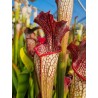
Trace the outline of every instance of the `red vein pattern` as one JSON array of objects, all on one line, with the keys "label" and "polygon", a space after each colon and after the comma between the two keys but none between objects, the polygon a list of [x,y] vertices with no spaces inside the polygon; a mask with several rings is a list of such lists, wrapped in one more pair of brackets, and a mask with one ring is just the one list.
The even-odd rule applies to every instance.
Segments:
[{"label": "red vein pattern", "polygon": [[36,71],[39,84],[40,85],[41,93],[42,98],[52,98],[52,93],[54,77],[56,72],[57,65],[59,53],[61,50],[61,44],[60,46],[62,38],[64,35],[69,29],[66,25],[66,22],[64,21],[56,22],[53,17],[54,16],[49,13],[51,12],[43,13],[45,12],[41,12],[35,19],[34,21],[40,25],[43,30],[44,31],[46,40],[45,43],[37,45],[34,49],[35,51],[34,59],[35,65],[35,69]]},{"label": "red vein pattern", "polygon": [[71,98],[86,98],[86,40],[83,40],[79,46],[77,46],[72,43],[68,46],[68,50],[70,50],[73,60],[72,63],[72,67],[74,71],[74,75],[72,83],[70,89],[70,95],[69,93],[70,97]]}]

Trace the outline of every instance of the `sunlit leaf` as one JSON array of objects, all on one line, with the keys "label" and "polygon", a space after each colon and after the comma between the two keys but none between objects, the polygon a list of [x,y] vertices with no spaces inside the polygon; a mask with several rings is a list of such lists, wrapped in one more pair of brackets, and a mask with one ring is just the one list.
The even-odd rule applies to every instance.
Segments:
[{"label": "sunlit leaf", "polygon": [[28,70],[28,71],[32,72],[30,71],[33,71],[34,67],[34,64],[27,54],[25,53],[24,48],[21,48],[20,51],[20,57],[23,63]]}]

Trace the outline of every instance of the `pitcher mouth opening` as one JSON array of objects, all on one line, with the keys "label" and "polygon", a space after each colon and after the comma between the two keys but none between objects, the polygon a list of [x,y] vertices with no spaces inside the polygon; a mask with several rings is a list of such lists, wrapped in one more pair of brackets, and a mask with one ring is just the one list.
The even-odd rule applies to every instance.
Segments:
[{"label": "pitcher mouth opening", "polygon": [[72,68],[74,71],[78,76],[79,77],[83,80],[86,81],[86,43],[85,39],[81,41],[80,45],[75,45],[74,43],[68,44],[70,45],[66,48],[70,51],[72,58],[73,61],[72,62]]},{"label": "pitcher mouth opening", "polygon": [[44,53],[40,53],[38,49],[37,51],[38,47],[41,47],[39,46],[43,45],[43,47],[47,48],[45,47],[46,45],[45,44],[41,44],[41,45],[38,45],[35,47],[34,48],[35,53],[40,57],[41,57],[53,54],[60,53],[61,51],[62,50],[52,51],[45,51]]},{"label": "pitcher mouth opening", "polygon": [[76,71],[78,70],[74,67],[74,63],[73,62],[72,67],[74,71],[79,77],[85,81],[86,81],[86,77],[82,76],[84,75],[78,74],[80,73]]}]

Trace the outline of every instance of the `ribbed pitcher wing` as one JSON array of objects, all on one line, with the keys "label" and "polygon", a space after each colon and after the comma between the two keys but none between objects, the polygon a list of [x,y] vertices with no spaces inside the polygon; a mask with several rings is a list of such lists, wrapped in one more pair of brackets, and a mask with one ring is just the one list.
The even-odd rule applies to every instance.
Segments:
[{"label": "ribbed pitcher wing", "polygon": [[41,68],[41,65],[40,67],[41,63],[40,58],[36,53],[34,56],[35,69],[36,73],[39,86],[39,88],[41,84],[40,82],[41,74],[41,70],[40,72]]}]

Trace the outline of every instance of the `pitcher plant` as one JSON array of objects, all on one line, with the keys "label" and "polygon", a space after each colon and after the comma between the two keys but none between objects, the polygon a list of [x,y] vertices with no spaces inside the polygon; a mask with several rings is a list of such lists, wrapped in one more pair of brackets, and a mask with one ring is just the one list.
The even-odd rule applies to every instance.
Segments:
[{"label": "pitcher plant", "polygon": [[35,64],[35,68],[37,75],[39,85],[41,90],[41,94],[42,98],[52,98],[52,91],[53,87],[54,77],[56,73],[57,65],[58,61],[58,57],[61,50],[61,41],[64,35],[69,29],[69,28],[70,27],[66,26],[66,22],[62,20],[63,21],[57,22],[55,21],[53,17],[50,13],[51,12],[43,13],[45,12],[41,12],[35,19],[34,21],[40,25],[43,30],[45,34],[45,38],[46,38],[45,42],[41,44],[40,43],[34,48],[35,52],[34,59]]},{"label": "pitcher plant", "polygon": [[73,79],[71,84],[70,89],[69,98],[86,98],[86,43],[85,39],[84,39],[79,46],[74,45],[76,44],[71,43],[68,47],[68,49],[71,53],[73,59],[72,64],[72,68],[74,71]]}]

